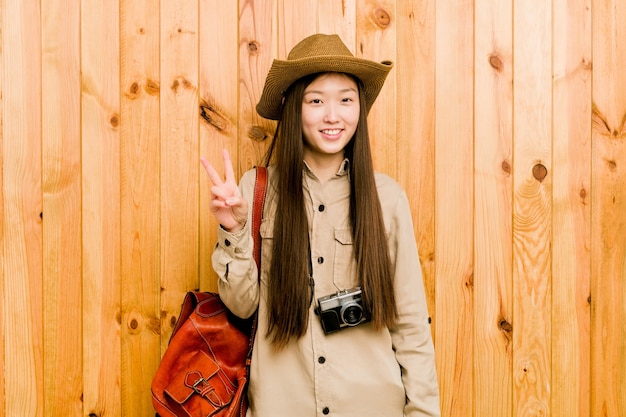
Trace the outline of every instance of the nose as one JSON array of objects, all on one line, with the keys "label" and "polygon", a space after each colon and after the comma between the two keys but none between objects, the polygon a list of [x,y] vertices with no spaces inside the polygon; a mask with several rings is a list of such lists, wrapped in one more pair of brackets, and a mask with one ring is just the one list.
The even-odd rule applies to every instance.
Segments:
[{"label": "nose", "polygon": [[329,103],[326,105],[326,109],[324,117],[324,121],[327,122],[334,122],[338,121],[338,112],[336,107],[333,103]]}]

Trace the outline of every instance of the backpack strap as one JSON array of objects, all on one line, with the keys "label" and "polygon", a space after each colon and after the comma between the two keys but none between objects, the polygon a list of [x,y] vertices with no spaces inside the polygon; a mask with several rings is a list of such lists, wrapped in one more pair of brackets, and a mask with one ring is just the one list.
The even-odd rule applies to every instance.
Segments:
[{"label": "backpack strap", "polygon": [[267,184],[267,168],[263,166],[256,167],[256,177],[253,200],[252,225],[252,234],[254,242],[254,249],[253,253],[260,279],[261,255],[261,244],[260,225],[262,220]]},{"label": "backpack strap", "polygon": [[[256,169],[256,178],[254,190],[252,220],[252,234],[254,242],[254,249],[253,253],[257,266],[258,276],[257,278],[260,283],[261,271],[261,245],[262,241],[260,233],[260,226],[262,218],[267,186],[267,168],[259,165]],[[253,348],[258,322],[258,308],[253,317],[249,347],[246,362],[246,372],[249,376],[249,371]]]}]

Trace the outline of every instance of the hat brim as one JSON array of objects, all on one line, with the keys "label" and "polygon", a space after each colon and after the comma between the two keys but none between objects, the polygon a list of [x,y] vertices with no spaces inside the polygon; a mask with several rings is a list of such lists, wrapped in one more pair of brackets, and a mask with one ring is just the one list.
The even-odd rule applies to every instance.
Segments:
[{"label": "hat brim", "polygon": [[257,112],[260,116],[272,120],[279,120],[282,110],[283,96],[291,84],[302,77],[312,74],[327,72],[335,72],[351,74],[361,80],[363,84],[363,92],[368,112],[379,94],[385,80],[393,65],[391,61],[376,62],[359,58],[342,55],[319,57],[310,57],[293,60],[274,60],[268,73],[261,97],[256,107]]}]

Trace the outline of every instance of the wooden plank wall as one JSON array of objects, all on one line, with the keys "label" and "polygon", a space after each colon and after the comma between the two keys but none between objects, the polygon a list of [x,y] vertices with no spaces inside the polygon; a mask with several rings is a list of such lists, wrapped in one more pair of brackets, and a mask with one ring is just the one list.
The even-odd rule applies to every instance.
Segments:
[{"label": "wooden plank wall", "polygon": [[210,258],[217,227],[208,212],[208,180],[197,163],[201,155],[219,162],[221,149],[229,148],[239,174],[259,162],[276,126],[253,111],[273,57],[283,58],[299,39],[314,32],[338,33],[356,55],[376,60],[391,59],[396,64],[370,116],[376,168],[393,176],[406,188],[411,202],[433,325],[443,416],[626,417],[626,95],[626,3],[620,0],[476,0],[472,1],[396,0],[255,0],[0,0],[0,133],[0,336],[0,416],[152,416],[149,385],[169,338],[184,293],[189,289],[215,290]]}]

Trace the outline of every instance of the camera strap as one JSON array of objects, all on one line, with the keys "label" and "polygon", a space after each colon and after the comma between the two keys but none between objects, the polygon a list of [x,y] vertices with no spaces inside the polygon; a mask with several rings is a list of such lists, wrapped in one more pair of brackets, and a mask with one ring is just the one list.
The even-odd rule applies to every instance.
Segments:
[{"label": "camera strap", "polygon": [[308,247],[308,256],[309,272],[309,276],[310,298],[310,306],[313,302],[314,296],[314,290],[315,284],[313,276],[312,257],[312,256],[310,240],[309,238]]}]

